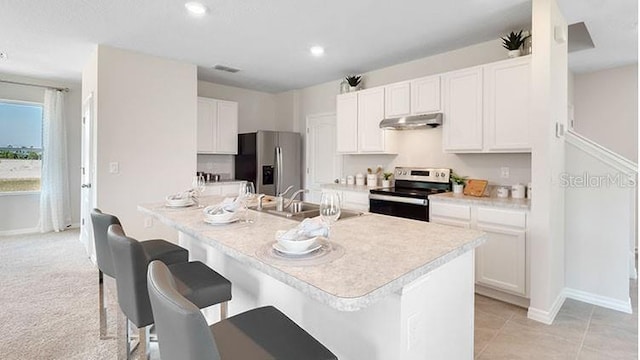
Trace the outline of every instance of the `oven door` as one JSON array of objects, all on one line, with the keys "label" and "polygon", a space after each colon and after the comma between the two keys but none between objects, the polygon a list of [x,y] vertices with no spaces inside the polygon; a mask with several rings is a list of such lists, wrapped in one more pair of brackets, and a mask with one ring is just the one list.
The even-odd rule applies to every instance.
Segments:
[{"label": "oven door", "polygon": [[369,210],[371,213],[375,213],[424,221],[429,221],[428,200],[422,199],[393,196],[388,195],[370,194],[369,197]]}]

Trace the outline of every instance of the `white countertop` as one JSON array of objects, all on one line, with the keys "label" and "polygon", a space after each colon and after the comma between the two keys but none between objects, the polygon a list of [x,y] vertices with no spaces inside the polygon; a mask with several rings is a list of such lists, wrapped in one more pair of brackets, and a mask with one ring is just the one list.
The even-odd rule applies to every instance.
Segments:
[{"label": "white countertop", "polygon": [[506,198],[490,197],[481,197],[469,196],[462,194],[455,194],[452,192],[437,194],[428,196],[430,201],[439,201],[453,203],[496,207],[516,209],[529,210],[531,205],[530,199],[515,199],[511,197]]},{"label": "white countertop", "polygon": [[[331,228],[331,240],[345,248],[345,255],[329,263],[307,267],[286,266],[258,258],[256,254],[263,246],[274,240],[276,231],[289,229],[297,225],[297,221],[259,212],[253,212],[255,220],[253,224],[220,226],[209,225],[203,222],[202,209],[191,207],[182,209],[168,208],[162,203],[139,205],[139,210],[156,218],[163,223],[213,247],[230,257],[235,259],[295,288],[310,297],[342,311],[355,311],[392,294],[411,282],[482,244],[486,240],[483,232],[375,214],[368,214],[339,221]],[[203,197],[203,206],[221,201],[222,197]]]}]

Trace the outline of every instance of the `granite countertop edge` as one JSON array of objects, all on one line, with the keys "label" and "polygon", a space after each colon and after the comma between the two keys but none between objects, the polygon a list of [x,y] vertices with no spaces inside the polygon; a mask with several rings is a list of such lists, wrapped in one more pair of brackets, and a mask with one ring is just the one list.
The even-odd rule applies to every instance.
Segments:
[{"label": "granite countertop edge", "polygon": [[496,197],[477,197],[460,194],[448,193],[444,193],[440,194],[429,195],[428,199],[433,202],[444,202],[461,204],[490,206],[492,207],[525,210],[530,210],[531,206],[531,200],[529,199],[500,198]]}]

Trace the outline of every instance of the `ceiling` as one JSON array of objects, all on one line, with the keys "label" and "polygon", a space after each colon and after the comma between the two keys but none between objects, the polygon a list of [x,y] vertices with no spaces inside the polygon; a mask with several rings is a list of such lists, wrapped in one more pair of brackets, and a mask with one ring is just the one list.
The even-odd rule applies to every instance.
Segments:
[{"label": "ceiling", "polygon": [[[529,0],[479,0],[435,1],[413,0],[389,1],[361,0],[278,0],[201,0],[210,10],[204,17],[193,17],[185,11],[184,0],[54,0],[41,1],[3,0],[0,4],[0,52],[8,53],[8,59],[0,61],[0,73],[79,81],[83,67],[97,43],[197,64],[199,79],[263,91],[276,92],[304,87],[337,79],[347,74],[364,72],[493,39],[509,31],[529,27],[531,12]],[[560,0],[562,9],[570,22],[585,21],[597,48],[571,54],[571,65],[582,72],[637,61],[637,0]],[[235,75],[211,69],[215,63],[241,69]],[[327,54],[315,58],[308,52],[312,45],[324,45]]]}]

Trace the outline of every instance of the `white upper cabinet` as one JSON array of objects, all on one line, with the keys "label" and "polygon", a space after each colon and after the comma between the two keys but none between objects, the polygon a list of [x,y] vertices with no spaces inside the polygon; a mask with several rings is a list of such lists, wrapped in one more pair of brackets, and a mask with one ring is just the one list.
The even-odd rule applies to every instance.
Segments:
[{"label": "white upper cabinet", "polygon": [[443,101],[444,105],[443,148],[446,152],[462,153],[479,152],[531,152],[530,133],[530,87],[531,81],[530,56],[501,61],[479,67],[453,72],[443,75]]},{"label": "white upper cabinet", "polygon": [[483,151],[483,72],[481,67],[474,68],[448,73],[443,76],[444,117],[443,122],[443,147],[445,151],[454,152]]},{"label": "white upper cabinet", "polygon": [[358,93],[358,118],[359,150],[362,152],[385,152],[385,130],[379,129],[379,124],[384,118],[384,88],[372,88],[374,89],[363,90]]},{"label": "white upper cabinet", "polygon": [[411,114],[411,82],[403,82],[386,86],[384,94],[385,102],[385,118],[392,118],[406,116]]},{"label": "white upper cabinet", "polygon": [[379,128],[379,123],[385,118],[385,92],[383,87],[379,87],[336,96],[337,102],[336,146],[337,152],[352,154],[377,153],[389,153],[391,147],[390,136],[388,132]]},{"label": "white upper cabinet", "polygon": [[336,135],[336,148],[337,152],[350,153],[356,153],[358,150],[358,97],[356,92],[337,96]]},{"label": "white upper cabinet", "polygon": [[441,110],[441,99],[440,76],[431,76],[413,80],[410,84],[411,92],[411,114],[420,114],[440,112]]},{"label": "white upper cabinet", "polygon": [[233,154],[237,154],[238,128],[238,103],[230,101],[217,100],[217,126],[216,131],[217,153]]},{"label": "white upper cabinet", "polygon": [[530,86],[531,82],[530,57],[524,57],[505,61],[488,65],[484,67],[485,124],[486,142],[485,150],[493,152],[527,152],[531,151],[530,138]]},{"label": "white upper cabinet", "polygon": [[237,154],[238,116],[238,104],[235,102],[199,97],[197,102],[198,106],[197,147],[197,152],[201,154]]}]

